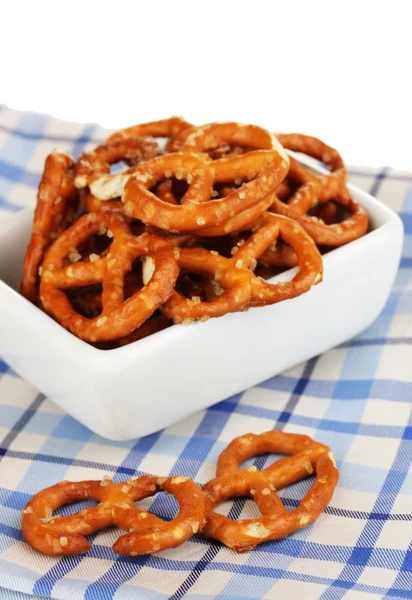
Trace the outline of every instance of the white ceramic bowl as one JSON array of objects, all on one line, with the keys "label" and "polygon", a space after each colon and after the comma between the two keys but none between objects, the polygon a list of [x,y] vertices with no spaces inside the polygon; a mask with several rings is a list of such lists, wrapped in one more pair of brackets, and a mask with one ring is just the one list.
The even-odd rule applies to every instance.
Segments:
[{"label": "white ceramic bowl", "polygon": [[[124,347],[108,351],[98,350],[78,339],[17,293],[23,259],[31,228],[32,210],[25,211],[7,220],[0,233],[0,354],[11,367],[71,415],[96,433],[113,440],[126,440],[149,434],[262,381],[298,363],[325,351],[356,335],[371,324],[381,311],[388,297],[398,268],[403,240],[402,222],[392,210],[361,190],[351,187],[354,198],[366,208],[370,216],[371,232],[346,246],[332,251],[324,257],[324,281],[304,295],[278,304],[189,325],[177,325]],[[290,277],[289,271],[272,280],[284,280]]]}]

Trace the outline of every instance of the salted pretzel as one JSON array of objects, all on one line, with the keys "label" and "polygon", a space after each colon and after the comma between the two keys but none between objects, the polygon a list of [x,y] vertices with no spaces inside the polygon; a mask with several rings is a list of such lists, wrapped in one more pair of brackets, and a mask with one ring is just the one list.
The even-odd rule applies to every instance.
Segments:
[{"label": "salted pretzel", "polygon": [[[133,166],[125,171],[124,176],[133,171],[134,165],[162,154],[161,150],[155,140],[149,137],[137,137],[116,140],[108,142],[99,146],[92,151],[81,154],[75,166],[75,175],[74,184],[82,193],[82,202],[88,212],[100,210],[110,210],[116,212],[123,212],[123,206],[119,199],[103,203],[90,192],[88,188],[98,178],[104,176],[109,186],[114,174],[110,174],[110,166],[121,161],[126,161]],[[116,179],[122,176],[117,174]]]},{"label": "salted pretzel", "polygon": [[[68,288],[66,292],[74,309],[81,314],[88,317],[95,317],[101,314],[102,310],[102,292],[101,285],[97,284],[89,287],[72,288]],[[124,299],[127,299],[141,289],[143,285],[141,273],[131,272],[125,275],[124,282]]]},{"label": "salted pretzel", "polygon": [[[337,151],[320,140],[313,137],[295,133],[291,134],[276,134],[278,139],[287,149],[306,154],[326,164],[331,172],[327,175],[316,175],[308,169],[299,164],[295,159],[291,157],[288,179],[298,183],[298,189],[282,202],[280,198],[275,195],[271,210],[278,213],[296,220],[305,228],[318,245],[341,246],[362,236],[367,231],[368,219],[366,211],[352,199],[346,187],[347,173],[341,156]],[[328,203],[331,199],[349,213],[349,217],[338,223],[332,221],[337,211],[333,209],[327,212],[319,210],[319,216],[306,214],[307,212],[318,204]],[[284,188],[278,189],[278,196],[284,196]],[[324,222],[322,218],[322,212],[328,222]]]},{"label": "salted pretzel", "polygon": [[[347,179],[347,172],[342,158],[338,151],[315,137],[294,133],[289,134],[276,134],[278,140],[286,149],[308,155],[324,163],[330,172],[326,175],[317,175],[299,163],[292,156],[288,178],[302,186],[302,188],[296,192],[286,201],[302,214],[306,213],[308,209],[315,205],[315,201],[324,202],[329,200],[338,194],[345,196],[349,194],[346,187]],[[307,201],[310,197],[312,204]],[[307,204],[305,204],[305,195]]]},{"label": "salted pretzel", "polygon": [[329,224],[325,223],[320,217],[304,214],[300,214],[300,211],[295,211],[293,206],[286,205],[274,196],[274,201],[269,210],[293,219],[301,225],[310,235],[316,244],[337,247],[341,246],[357,239],[365,234],[368,228],[368,216],[366,210],[349,195],[337,193],[333,198],[334,203],[346,210],[350,215],[341,222]]},{"label": "salted pretzel", "polygon": [[[216,252],[211,252],[201,248],[174,248],[175,256],[182,271],[204,274],[210,277],[219,291],[213,300],[204,303],[200,298],[184,298],[175,289],[168,300],[161,308],[162,312],[176,323],[189,323],[193,320],[204,320],[231,312],[245,310],[249,307],[275,303],[302,294],[322,279],[322,260],[320,254],[313,241],[299,225],[284,217],[267,214],[253,233],[231,258],[222,257]],[[299,268],[291,281],[270,283],[254,275],[253,271],[261,254],[280,236],[289,244],[296,254]],[[146,281],[150,281],[149,274],[146,274]]]},{"label": "salted pretzel", "polygon": [[[41,278],[40,295],[43,307],[65,327],[81,339],[92,342],[111,340],[129,335],[150,317],[157,308],[170,296],[178,275],[179,269],[173,253],[173,248],[163,239],[147,234],[136,237],[130,234],[130,229],[120,216],[110,213],[101,212],[85,215],[55,241],[46,254]],[[103,287],[102,296],[102,313],[93,319],[77,314],[63,290],[70,288],[96,284],[102,282]],[[65,261],[72,248],[78,247],[92,235],[98,232],[103,225],[113,238],[109,251],[105,255],[87,259],[65,266]],[[124,275],[131,270],[133,261],[142,256],[153,256],[155,265],[155,271],[149,284],[124,301]]]},{"label": "salted pretzel", "polygon": [[[249,159],[232,165],[234,169],[231,177],[246,175],[253,164],[257,176],[223,198],[210,199],[213,182],[218,182],[228,178],[227,165],[215,162],[212,168],[194,154],[173,154],[145,163],[139,173],[139,166],[127,183],[123,197],[125,212],[128,216],[140,219],[147,224],[171,231],[183,233],[197,231],[210,226],[216,226],[255,205],[272,193],[284,176],[288,165],[277,151],[257,151],[248,155]],[[149,191],[156,182],[170,171],[173,175],[188,179],[189,187],[179,206],[163,202]],[[141,180],[150,176],[145,182]]]},{"label": "salted pretzel", "polygon": [[315,137],[297,133],[276,133],[275,135],[284,148],[300,153],[308,155],[324,163],[330,171],[335,173],[341,170],[345,170],[344,162],[338,151]]},{"label": "salted pretzel", "polygon": [[168,138],[168,142],[171,143],[182,131],[193,126],[181,117],[174,116],[170,118],[136,125],[127,128],[116,132],[109,136],[107,140],[109,142],[116,140],[144,136],[148,136],[158,138]]},{"label": "salted pretzel", "polygon": [[272,215],[266,213],[260,225],[232,258],[231,261],[241,268],[254,268],[260,257],[281,235],[282,240],[288,244],[296,254],[298,270],[290,281],[284,282],[269,283],[258,277],[253,278],[251,284],[251,291],[252,305],[257,306],[270,304],[301,295],[322,280],[323,274],[323,267],[321,255],[312,239],[296,222],[289,219],[281,218],[273,219]]},{"label": "salted pretzel", "polygon": [[[273,430],[258,434],[248,433],[233,439],[218,457],[216,468],[216,475],[220,477],[237,473],[240,469],[240,465],[245,461],[253,457],[268,453],[285,454],[292,457],[299,455],[299,460],[305,458],[301,462],[302,470],[297,473],[293,472],[293,477],[298,476],[302,478],[312,473],[312,467],[307,463],[321,452],[328,452],[329,448],[306,435],[289,433],[278,430]],[[278,481],[280,469],[285,468],[285,472],[291,470],[292,460],[288,458],[277,461],[264,470],[270,472],[275,469]],[[288,485],[292,482],[286,480],[283,485]]]},{"label": "salted pretzel", "polygon": [[[175,153],[159,157],[138,166],[125,184],[125,176],[113,176],[110,185],[103,176],[90,185],[93,195],[104,201],[120,195],[124,187],[122,198],[126,215],[133,218],[142,220],[146,224],[170,231],[183,233],[197,230],[203,227],[217,225],[256,204],[273,192],[286,173],[288,164],[277,151],[256,151],[242,162],[233,163],[232,178],[247,176],[253,166],[256,177],[223,198],[211,199],[213,183],[225,180],[229,177],[227,164],[215,161],[213,167],[200,156],[188,153]],[[150,191],[158,182],[173,177],[187,181],[189,186],[180,203],[176,205],[163,200]]]},{"label": "salted pretzel", "polygon": [[143,137],[120,139],[108,142],[99,146],[92,151],[83,153],[79,158],[76,164],[74,184],[79,189],[89,186],[98,176],[109,174],[111,165],[120,161],[128,160],[136,163],[153,158],[161,153],[160,149],[153,138]]},{"label": "salted pretzel", "polygon": [[251,279],[252,273],[244,269],[237,269],[230,260],[202,248],[175,248],[175,255],[181,270],[191,273],[200,273],[208,276],[215,284],[220,293],[211,302],[201,301],[201,297],[184,298],[175,288],[168,301],[163,304],[161,310],[167,317],[172,318],[175,323],[189,323],[196,319],[204,321],[211,317],[217,317],[228,313],[247,309],[250,305],[251,289]]},{"label": "salted pretzel", "polygon": [[20,288],[21,294],[31,301],[36,302],[38,294],[39,268],[43,259],[44,253],[48,247],[69,224],[76,209],[77,199],[77,193],[73,183],[73,173],[74,161],[64,150],[54,150],[46,159],[43,175],[39,187],[37,197],[37,203],[34,215],[33,228],[25,257]]},{"label": "salted pretzel", "polygon": [[[257,174],[256,169],[257,163],[256,158],[260,155],[259,150],[277,150],[288,164],[291,159],[285,152],[274,135],[261,127],[228,122],[229,123],[213,123],[185,130],[178,136],[173,145],[174,150],[178,150],[182,152],[199,152],[209,155],[213,160],[213,166],[215,170],[215,184],[223,184],[219,191],[219,196],[223,199],[236,191],[236,187],[226,183],[233,180],[238,185],[254,179]],[[220,224],[209,227],[202,228],[202,236],[215,236],[228,234],[244,230],[250,227],[272,204],[271,195],[267,196],[246,209],[237,212]]]},{"label": "salted pretzel", "polygon": [[[151,553],[179,546],[203,527],[205,520],[206,500],[202,491],[189,477],[181,476],[175,476],[168,478],[156,478],[156,492],[163,491],[172,494],[179,504],[179,511],[175,518],[169,522],[159,521],[155,527],[150,529],[152,522],[141,519],[141,516],[126,512],[118,522],[119,526],[129,530],[128,534],[122,536],[113,544],[113,549],[116,553],[134,556]],[[138,480],[132,480],[128,482],[132,487],[136,485],[140,489]],[[150,491],[144,496],[139,496],[139,499],[151,495]],[[151,520],[154,515],[149,515]]]},{"label": "salted pretzel", "polygon": [[[236,214],[220,224],[208,227],[202,227],[201,229],[191,232],[195,235],[198,235],[204,238],[207,237],[214,237],[227,235],[249,230],[254,226],[262,216],[264,212],[272,207],[274,200],[274,194],[268,194],[261,200],[248,208],[240,211]],[[224,197],[229,196],[228,192]]]},{"label": "salted pretzel", "polygon": [[[314,521],[329,503],[337,483],[339,475],[333,456],[328,447],[318,443],[305,436],[275,431],[259,435],[247,434],[234,440],[219,458],[217,469],[218,477],[203,486],[207,501],[206,506],[206,524],[202,531],[202,536],[216,539],[239,552],[251,549],[263,542],[284,538],[295,530],[305,527]],[[248,496],[255,499],[262,514],[262,518],[234,521],[214,511],[214,507],[229,498],[238,496]],[[315,473],[316,473],[316,481],[295,510],[288,512],[275,491]],[[274,452],[292,455],[277,462],[262,471],[253,469],[239,470],[239,464],[252,456],[268,452]]]},{"label": "salted pretzel", "polygon": [[[23,511],[22,520],[22,534],[27,543],[40,553],[55,556],[66,556],[87,552],[93,545],[84,537],[101,529],[115,525],[130,532],[120,537],[113,546],[115,553],[133,556],[152,553],[180,545],[203,526],[205,514],[205,498],[200,488],[189,477],[177,476],[169,478],[147,475],[125,482],[115,484],[109,479],[75,482],[64,481],[39,492],[30,500]],[[180,505],[180,509],[173,521],[167,522],[144,510],[135,506],[136,501],[155,495],[161,490],[173,495]],[[53,512],[64,505],[82,500],[95,500],[99,504],[68,516],[53,516]]]},{"label": "salted pretzel", "polygon": [[[224,153],[217,153],[216,161],[230,165],[241,159],[246,156],[239,151],[233,152],[233,145],[240,148],[251,151],[256,150],[270,150],[277,149],[282,155],[285,160],[287,160],[287,156],[283,148],[276,138],[274,134],[265,129],[255,125],[248,125],[232,122],[224,123],[211,123],[198,127],[183,130],[177,137],[171,148],[175,151],[188,152],[215,153],[219,149],[224,149]],[[254,179],[252,175],[249,179]]]}]

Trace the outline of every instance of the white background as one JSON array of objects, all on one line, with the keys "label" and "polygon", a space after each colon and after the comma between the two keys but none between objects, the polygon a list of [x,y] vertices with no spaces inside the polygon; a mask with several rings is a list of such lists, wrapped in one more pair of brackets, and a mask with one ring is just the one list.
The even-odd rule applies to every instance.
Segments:
[{"label": "white background", "polygon": [[198,124],[215,120],[232,120],[256,123],[277,131],[298,131],[316,135],[338,148],[348,163],[372,166],[388,165],[400,169],[412,169],[412,46],[411,42],[412,2],[408,0],[340,2],[328,1],[277,2],[254,0],[247,2],[215,1],[90,1],[52,2],[11,0],[2,4],[0,39],[0,102],[12,107],[49,113],[64,119],[82,122],[93,121],[109,127],[117,127],[176,114]]}]

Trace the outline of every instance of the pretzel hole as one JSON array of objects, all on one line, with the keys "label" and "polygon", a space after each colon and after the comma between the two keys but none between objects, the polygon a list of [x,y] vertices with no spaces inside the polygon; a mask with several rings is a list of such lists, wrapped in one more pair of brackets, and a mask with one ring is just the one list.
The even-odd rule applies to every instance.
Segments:
[{"label": "pretzel hole", "polygon": [[263,279],[268,280],[284,272],[291,267],[284,267],[273,265],[271,266],[259,266],[255,271],[255,275]]},{"label": "pretzel hole", "polygon": [[210,237],[205,237],[200,240],[200,245],[206,249],[210,251],[216,252],[220,255],[227,258],[231,258],[233,254],[232,251],[235,243],[234,239],[232,235],[224,235],[226,236]]},{"label": "pretzel hole", "polygon": [[[313,472],[310,476],[297,482],[293,483],[282,489],[276,490],[276,494],[281,498],[285,506],[288,511],[294,510],[299,504],[301,500],[309,491],[313,483],[315,472]],[[240,469],[256,468],[260,471],[275,463],[279,460],[286,457],[285,455],[272,453],[266,453],[244,460],[239,466]],[[216,512],[220,512],[215,507]]]},{"label": "pretzel hole", "polygon": [[191,273],[181,272],[176,283],[175,288],[178,293],[184,297],[190,299],[194,301],[204,302],[206,299],[205,278],[195,273]]},{"label": "pretzel hole", "polygon": [[285,455],[270,453],[266,453],[256,456],[256,455],[249,458],[244,461],[239,465],[239,469],[243,470],[248,469],[259,470],[259,471],[267,467],[277,461],[285,457]]},{"label": "pretzel hole", "polygon": [[179,504],[173,495],[163,492],[158,492],[155,496],[146,498],[138,501],[136,506],[150,512],[165,521],[170,521],[175,517],[179,510]]},{"label": "pretzel hole", "polygon": [[222,158],[230,158],[242,155],[254,150],[255,148],[248,146],[243,146],[239,144],[225,144],[217,147],[209,149],[206,153],[214,160]]},{"label": "pretzel hole", "polygon": [[263,516],[262,515],[256,503],[252,498],[246,497],[239,497],[237,498],[229,499],[215,506],[213,510],[217,513],[221,514],[235,521],[242,519],[257,519]]},{"label": "pretzel hole", "polygon": [[167,202],[180,204],[189,187],[189,183],[185,179],[170,178],[164,179],[152,187],[150,191],[163,200]]},{"label": "pretzel hole", "polygon": [[291,511],[297,508],[303,497],[308,493],[314,482],[315,473],[307,478],[289,485],[282,489],[276,491],[277,495],[281,498],[284,505],[287,511]]},{"label": "pretzel hole", "polygon": [[318,203],[306,213],[310,216],[315,217],[321,220],[328,225],[333,224],[341,223],[342,222],[351,216],[351,213],[343,206],[331,200],[326,203]]},{"label": "pretzel hole", "polygon": [[249,180],[253,179],[257,173],[251,172],[249,177],[237,177],[233,180],[225,182],[221,182],[215,183],[212,192],[212,199],[219,199],[223,198],[240,188],[243,184]]},{"label": "pretzel hole", "polygon": [[89,257],[93,253],[99,255],[106,253],[113,241],[113,234],[110,229],[108,229],[104,226],[102,226],[99,232],[88,239],[84,244],[80,244],[78,248],[79,252],[83,254],[85,257]]},{"label": "pretzel hole", "polygon": [[289,198],[298,190],[301,184],[295,180],[291,178],[286,177],[282,183],[276,191],[278,198],[286,203]]},{"label": "pretzel hole", "polygon": [[132,165],[134,161],[130,161],[127,163],[123,160],[119,160],[121,161],[115,162],[110,164],[110,174],[124,173],[129,167],[131,163]]},{"label": "pretzel hole", "polygon": [[94,318],[101,314],[102,310],[102,300],[101,302],[102,287],[101,283],[96,285],[79,288],[72,288],[65,291],[68,298],[74,310],[83,316],[89,318]]},{"label": "pretzel hole", "polygon": [[56,509],[53,513],[52,518],[59,516],[69,516],[78,513],[83,510],[90,508],[97,505],[98,503],[97,501],[89,500],[80,500],[82,501],[77,501],[71,504],[66,504]]}]

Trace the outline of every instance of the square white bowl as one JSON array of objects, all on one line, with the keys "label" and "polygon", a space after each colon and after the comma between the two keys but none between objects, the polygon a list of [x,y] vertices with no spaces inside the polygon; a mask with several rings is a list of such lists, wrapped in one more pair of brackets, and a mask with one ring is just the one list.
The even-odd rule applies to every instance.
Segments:
[{"label": "square white bowl", "polygon": [[[368,210],[371,231],[361,238],[324,256],[324,281],[300,297],[269,306],[189,325],[176,325],[130,345],[109,351],[98,350],[77,338],[17,293],[23,260],[32,225],[32,210],[23,211],[6,221],[0,233],[0,354],[11,367],[71,415],[96,433],[114,440],[126,440],[150,434],[327,350],[354,336],[369,326],[380,313],[389,295],[399,264],[403,240],[402,221],[393,211],[360,189],[350,186],[351,194]],[[289,279],[289,272],[276,277],[272,281]],[[304,163],[321,172],[311,160]]]}]

